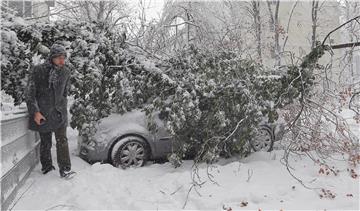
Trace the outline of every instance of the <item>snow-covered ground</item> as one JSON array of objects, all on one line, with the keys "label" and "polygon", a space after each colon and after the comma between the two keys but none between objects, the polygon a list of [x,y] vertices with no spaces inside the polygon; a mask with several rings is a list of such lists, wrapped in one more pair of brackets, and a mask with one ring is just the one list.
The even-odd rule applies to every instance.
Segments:
[{"label": "snow-covered ground", "polygon": [[[34,170],[25,184],[20,190],[15,201],[13,210],[37,210],[58,209],[62,210],[117,209],[168,209],[182,209],[186,203],[185,209],[203,209],[220,210],[224,209],[241,210],[295,209],[338,210],[359,210],[359,177],[355,179],[349,175],[347,163],[334,160],[332,165],[341,172],[336,177],[333,173],[328,175],[319,173],[319,166],[306,157],[291,156],[290,161],[293,168],[292,173],[306,184],[310,189],[304,187],[291,176],[280,161],[283,156],[283,150],[278,150],[270,153],[266,152],[257,152],[244,159],[233,159],[223,160],[209,169],[204,165],[199,165],[200,182],[204,182],[201,187],[195,186],[189,191],[192,186],[192,161],[187,161],[179,168],[174,169],[169,163],[158,164],[148,163],[145,167],[125,170],[115,168],[111,165],[98,163],[91,165],[76,156],[76,141],[77,131],[68,128],[68,132],[73,170],[78,172],[77,176],[71,180],[64,180],[59,177],[58,171],[53,171],[46,175],[41,174],[39,164]],[[329,197],[322,193],[322,188],[331,192],[336,198]],[[56,164],[55,144],[52,150],[54,163]],[[207,171],[212,175],[212,180],[207,175]],[[320,194],[324,195],[321,199]]]}]

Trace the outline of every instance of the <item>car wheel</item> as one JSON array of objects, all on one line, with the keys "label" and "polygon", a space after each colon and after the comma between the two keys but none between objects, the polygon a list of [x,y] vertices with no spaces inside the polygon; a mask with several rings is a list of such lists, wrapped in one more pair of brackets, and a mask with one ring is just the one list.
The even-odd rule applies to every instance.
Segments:
[{"label": "car wheel", "polygon": [[138,137],[134,136],[129,136],[119,140],[114,146],[112,149],[111,154],[111,158],[112,164],[116,167],[128,168],[129,167],[139,167],[143,166],[146,162],[148,158],[149,154],[148,146],[146,142],[142,139]]},{"label": "car wheel", "polygon": [[256,151],[265,151],[269,152],[272,151],[275,138],[271,128],[268,126],[262,125],[264,126],[260,126],[255,132],[255,134],[253,138],[250,142],[250,144],[253,150]]}]

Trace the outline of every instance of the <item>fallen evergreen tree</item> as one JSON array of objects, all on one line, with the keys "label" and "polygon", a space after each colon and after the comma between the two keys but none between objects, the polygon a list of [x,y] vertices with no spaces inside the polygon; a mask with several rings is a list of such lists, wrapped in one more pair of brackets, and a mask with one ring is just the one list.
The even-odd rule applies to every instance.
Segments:
[{"label": "fallen evergreen tree", "polygon": [[[169,158],[175,166],[179,165],[182,159],[188,155],[193,156],[196,161],[215,162],[219,156],[230,156],[234,154],[245,155],[249,153],[248,142],[261,122],[275,122],[278,117],[278,109],[297,100],[302,100],[310,91],[314,78],[312,73],[319,58],[324,54],[325,46],[320,44],[306,56],[300,66],[289,65],[283,68],[282,74],[275,76],[254,61],[244,59],[232,52],[198,49],[192,46],[169,59],[155,63],[141,53],[130,49],[124,42],[124,36],[111,31],[105,23],[73,23],[66,21],[59,21],[55,23],[41,23],[27,24],[23,23],[2,25],[2,33],[6,32],[2,39],[2,75],[4,90],[15,98],[17,103],[22,102],[26,76],[35,59],[46,59],[47,48],[56,42],[60,42],[66,46],[69,52],[69,62],[73,69],[71,93],[75,100],[70,110],[72,114],[71,126],[79,130],[80,135],[87,140],[92,140],[97,123],[112,112],[123,113],[141,107],[150,119],[149,129],[153,131],[157,129],[152,117],[153,112],[159,110],[168,130],[174,137],[181,150],[173,153]],[[2,16],[3,21],[13,23],[15,16]]]}]

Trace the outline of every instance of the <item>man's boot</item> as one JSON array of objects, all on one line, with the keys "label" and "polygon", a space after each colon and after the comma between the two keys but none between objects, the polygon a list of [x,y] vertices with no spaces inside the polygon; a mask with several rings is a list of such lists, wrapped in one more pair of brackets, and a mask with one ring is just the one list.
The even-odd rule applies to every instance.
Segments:
[{"label": "man's boot", "polygon": [[61,179],[62,178],[67,178],[65,179],[72,178],[76,173],[74,171],[70,171],[72,170],[68,167],[66,167],[59,170]]},{"label": "man's boot", "polygon": [[46,174],[52,170],[55,170],[55,167],[53,166],[50,166],[46,167],[44,169],[44,166],[41,170],[43,174]]}]

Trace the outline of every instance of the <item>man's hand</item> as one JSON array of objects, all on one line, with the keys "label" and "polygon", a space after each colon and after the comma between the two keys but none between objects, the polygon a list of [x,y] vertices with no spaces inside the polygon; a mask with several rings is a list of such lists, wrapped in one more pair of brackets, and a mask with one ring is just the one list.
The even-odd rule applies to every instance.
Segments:
[{"label": "man's hand", "polygon": [[34,121],[35,121],[37,125],[41,125],[41,120],[46,120],[46,119],[40,112],[36,112],[34,116]]}]

